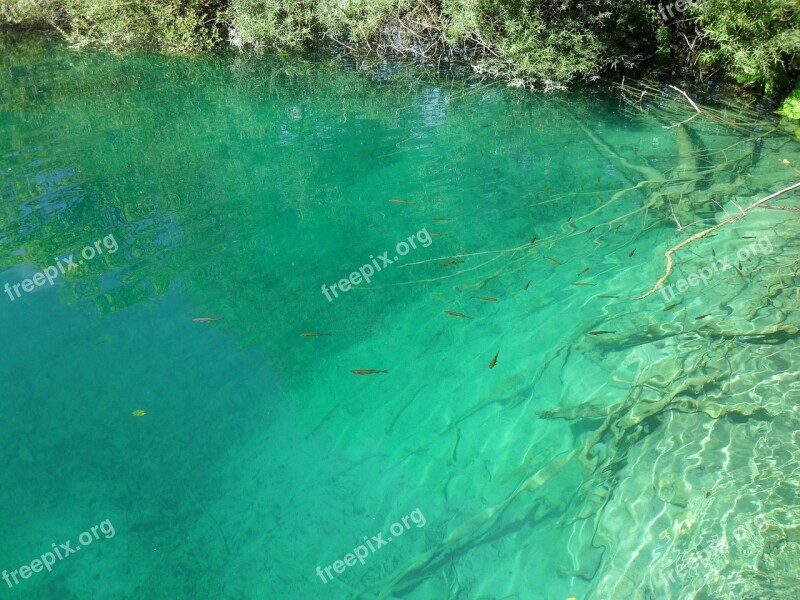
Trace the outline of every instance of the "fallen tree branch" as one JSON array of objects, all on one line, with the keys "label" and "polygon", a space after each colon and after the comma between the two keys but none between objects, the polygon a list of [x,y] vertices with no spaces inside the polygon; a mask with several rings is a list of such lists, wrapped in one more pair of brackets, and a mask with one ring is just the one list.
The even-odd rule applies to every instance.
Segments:
[{"label": "fallen tree branch", "polygon": [[668,87],[677,91],[682,94],[696,111],[698,113],[702,112],[701,111],[700,109],[697,105],[684,91],[672,85],[668,85]]},{"label": "fallen tree branch", "polygon": [[687,123],[696,118],[699,113],[695,113],[697,114],[693,115],[689,118],[679,123],[669,126],[662,126],[662,128],[667,129],[671,129]]},{"label": "fallen tree branch", "polygon": [[800,181],[793,185],[772,194],[756,202],[751,204],[745,209],[741,209],[741,214],[735,216],[725,220],[718,224],[694,235],[668,250],[664,255],[667,260],[667,265],[665,273],[655,284],[650,290],[643,295],[632,299],[635,301],[642,300],[655,292],[661,286],[671,273],[673,265],[672,255],[678,250],[686,246],[692,242],[705,236],[719,228],[737,221],[745,217],[750,210],[782,194],[800,187]]},{"label": "fallen tree branch", "polygon": [[796,207],[780,207],[769,205],[762,205],[761,208],[775,210],[785,211],[800,212],[800,208]]}]

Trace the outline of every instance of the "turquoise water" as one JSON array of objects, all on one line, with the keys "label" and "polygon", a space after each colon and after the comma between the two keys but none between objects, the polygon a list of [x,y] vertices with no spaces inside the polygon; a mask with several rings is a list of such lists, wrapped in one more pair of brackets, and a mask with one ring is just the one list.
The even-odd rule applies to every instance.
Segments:
[{"label": "turquoise water", "polygon": [[[690,120],[694,111],[676,94],[580,94],[542,97],[487,81],[439,77],[396,63],[365,67],[328,58],[179,58],[75,52],[26,39],[5,40],[0,103],[0,286],[0,355],[2,458],[0,569],[19,574],[0,590],[7,598],[287,598],[534,599],[795,598],[800,590],[797,488],[798,255],[796,211],[757,208],[678,251],[668,279],[675,296],[658,292],[635,302],[665,274],[667,249],[799,180],[800,146],[767,114],[752,116],[719,104]],[[30,564],[69,540],[81,550],[53,560],[51,572]],[[797,207],[796,190],[769,202],[774,207]]]}]

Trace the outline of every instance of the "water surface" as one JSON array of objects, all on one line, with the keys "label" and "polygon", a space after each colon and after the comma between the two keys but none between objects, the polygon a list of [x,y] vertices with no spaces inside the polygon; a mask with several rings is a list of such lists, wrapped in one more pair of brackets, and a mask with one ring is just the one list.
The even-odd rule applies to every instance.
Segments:
[{"label": "water surface", "polygon": [[[400,598],[421,599],[796,598],[798,590],[797,489],[797,213],[761,208],[678,251],[669,279],[677,294],[645,294],[665,271],[667,249],[799,179],[800,147],[767,115],[740,114],[721,104],[689,121],[694,111],[676,94],[629,105],[617,94],[579,93],[542,97],[487,81],[448,77],[389,62],[366,70],[325,57],[210,57],[191,59],[78,52],[19,37],[4,40],[0,107],[0,285],[20,283],[70,257],[84,263],[29,291],[0,293],[0,377],[3,392],[0,568],[13,571],[106,520],[114,531],[3,591],[8,598]],[[376,537],[387,542],[353,565],[334,564]],[[677,283],[730,256],[705,284]],[[373,276],[342,292],[341,280],[372,264]],[[777,197],[773,206],[796,206],[797,192]]]}]

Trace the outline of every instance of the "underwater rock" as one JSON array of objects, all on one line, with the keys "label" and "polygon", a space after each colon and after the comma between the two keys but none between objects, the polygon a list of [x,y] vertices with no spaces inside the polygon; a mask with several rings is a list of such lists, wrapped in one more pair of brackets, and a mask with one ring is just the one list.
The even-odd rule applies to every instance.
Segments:
[{"label": "underwater rock", "polygon": [[688,505],[691,494],[691,486],[682,479],[680,479],[679,474],[671,471],[663,471],[657,483],[656,492],[658,498],[670,504],[684,508]]}]

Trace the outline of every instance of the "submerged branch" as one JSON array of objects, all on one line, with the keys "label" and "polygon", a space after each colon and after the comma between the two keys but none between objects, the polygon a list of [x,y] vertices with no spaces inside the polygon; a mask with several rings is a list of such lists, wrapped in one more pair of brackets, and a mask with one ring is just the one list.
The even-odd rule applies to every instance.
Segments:
[{"label": "submerged branch", "polygon": [[687,100],[696,111],[699,114],[701,111],[695,102],[690,98],[686,92],[672,85],[668,85],[668,87],[681,93]]},{"label": "submerged branch", "polygon": [[673,265],[672,255],[678,250],[720,228],[724,226],[735,222],[746,216],[749,211],[770,200],[782,194],[800,187],[800,181],[793,185],[772,194],[756,202],[751,204],[746,209],[740,209],[741,213],[723,221],[720,223],[696,234],[669,249],[664,255],[667,260],[666,270],[664,274],[654,285],[650,290],[643,295],[632,299],[636,301],[644,299],[654,293],[661,286],[671,273]]}]

